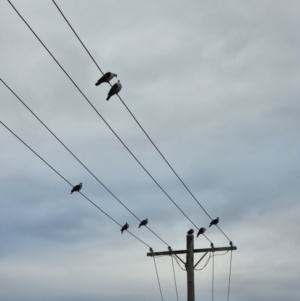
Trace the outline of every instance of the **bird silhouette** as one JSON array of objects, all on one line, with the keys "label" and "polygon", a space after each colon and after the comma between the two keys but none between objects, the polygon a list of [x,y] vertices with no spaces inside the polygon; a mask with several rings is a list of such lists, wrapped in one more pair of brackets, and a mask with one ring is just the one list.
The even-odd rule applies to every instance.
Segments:
[{"label": "bird silhouette", "polygon": [[119,80],[118,81],[118,82],[113,85],[110,90],[106,99],[107,101],[111,98],[110,97],[118,93],[122,88],[122,86]]},{"label": "bird silhouette", "polygon": [[194,232],[193,228],[192,230],[191,228],[187,233],[188,235],[192,235]]},{"label": "bird silhouette", "polygon": [[79,192],[82,188],[82,183],[79,184],[73,187],[72,191],[71,189],[71,194],[74,192]]},{"label": "bird silhouette", "polygon": [[138,228],[140,228],[142,226],[146,226],[148,223],[148,219],[146,218],[145,220],[141,221]]},{"label": "bird silhouette", "polygon": [[121,228],[121,232],[123,235],[123,231],[127,230],[129,227],[129,225],[126,221],[126,224]]},{"label": "bird silhouette", "polygon": [[203,228],[200,228],[197,234],[197,237],[200,235],[205,233],[206,229],[202,227]]},{"label": "bird silhouette", "polygon": [[102,83],[106,82],[108,83],[112,78],[117,77],[117,74],[111,73],[113,72],[108,72],[104,74],[95,84],[97,86],[98,86]]},{"label": "bird silhouette", "polygon": [[212,220],[209,226],[210,227],[213,225],[217,225],[219,222],[219,217],[215,218],[217,219]]}]

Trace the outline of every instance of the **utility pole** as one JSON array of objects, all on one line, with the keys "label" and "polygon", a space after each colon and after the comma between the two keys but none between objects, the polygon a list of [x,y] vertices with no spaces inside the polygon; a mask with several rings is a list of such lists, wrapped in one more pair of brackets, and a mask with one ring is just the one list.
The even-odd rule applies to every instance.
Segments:
[{"label": "utility pole", "polygon": [[[195,301],[195,295],[194,274],[194,269],[209,252],[230,251],[237,250],[237,246],[233,246],[232,242],[230,242],[230,247],[223,247],[215,248],[213,244],[211,244],[211,248],[198,249],[194,249],[194,235],[189,233],[186,237],[186,250],[173,250],[169,247],[169,251],[156,252],[150,251],[152,252],[147,253],[147,256],[151,257],[167,255],[169,256],[173,255],[177,257],[185,266],[187,273],[187,301]],[[194,266],[194,253],[205,253],[199,260]],[[177,254],[186,254],[186,262],[183,261]]]},{"label": "utility pole", "polygon": [[186,242],[187,251],[186,260],[187,281],[187,300],[190,301],[195,301],[195,295],[194,276],[194,237],[192,233],[191,235],[187,235]]}]

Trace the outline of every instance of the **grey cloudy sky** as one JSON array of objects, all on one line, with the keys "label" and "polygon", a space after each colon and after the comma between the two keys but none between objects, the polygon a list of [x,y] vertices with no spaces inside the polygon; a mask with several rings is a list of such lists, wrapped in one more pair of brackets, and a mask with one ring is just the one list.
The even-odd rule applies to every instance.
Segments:
[{"label": "grey cloudy sky", "polygon": [[[211,216],[220,218],[220,226],[238,248],[233,257],[231,300],[300,300],[299,286],[300,266],[298,255],[300,244],[299,231],[300,205],[299,114],[300,60],[299,51],[300,3],[296,1],[58,1],[56,1],[103,70],[117,73],[123,85],[120,95],[156,144]],[[78,194],[70,195],[70,187],[14,137],[1,124],[0,131],[1,138],[0,283],[0,299],[8,301],[30,300],[85,301],[106,300],[160,300],[153,261],[145,256],[149,249],[126,233],[120,235],[120,228]],[[185,233],[193,226],[175,207],[134,160],[60,69],[7,2],[0,0],[0,51],[1,77],[15,92],[112,192],[141,219],[149,217],[149,226],[175,249],[184,249]],[[104,84],[96,88],[94,84],[101,75],[51,1],[27,1],[15,0],[12,2],[97,109],[159,183],[197,225],[208,228],[209,219],[186,191],[155,150],[116,96],[105,102],[109,86]],[[83,182],[82,192],[121,224],[128,222],[132,232],[156,250],[166,250],[166,246],[145,228],[137,229],[138,222],[80,166],[4,85],[0,83],[1,106],[0,119],[74,185]],[[226,299],[230,258],[228,254],[215,258],[215,300]],[[165,301],[176,298],[170,257],[156,259]],[[205,270],[196,273],[196,299],[211,299],[211,262]],[[216,227],[207,229],[207,236],[218,246],[228,246],[228,241]],[[175,265],[180,300],[186,299],[186,274]],[[208,247],[209,243],[202,237],[195,240],[195,248]]]}]

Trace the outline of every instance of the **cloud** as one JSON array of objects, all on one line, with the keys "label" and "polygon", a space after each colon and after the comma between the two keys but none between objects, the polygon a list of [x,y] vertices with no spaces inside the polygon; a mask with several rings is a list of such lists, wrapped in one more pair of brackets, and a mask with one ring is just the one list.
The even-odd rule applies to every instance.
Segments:
[{"label": "cloud", "polygon": [[[296,251],[299,244],[296,226],[300,210],[298,205],[299,191],[299,117],[299,66],[298,51],[299,3],[274,1],[248,3],[211,1],[185,3],[181,1],[149,2],[128,1],[76,2],[58,3],[103,70],[116,72],[123,86],[120,96],[185,183],[213,218],[220,216],[220,226],[239,248],[233,255],[232,300],[299,300],[297,293],[299,271]],[[120,228],[78,194],[70,195],[70,186],[1,126],[1,184],[0,237],[2,244],[0,255],[1,300],[17,301],[21,299],[40,300],[77,300],[120,299],[131,300],[160,298],[152,259],[146,257],[147,247],[127,233],[120,235]],[[149,227],[175,249],[185,249],[185,235],[192,225],[140,167],[86,101],[22,22],[7,2],[1,2],[1,77],[43,121],[99,179],[117,197],[141,219],[149,217]],[[208,229],[209,219],[158,154],[117,97],[105,102],[109,86],[94,87],[100,73],[50,1],[14,2],[14,4],[106,121],[165,190],[196,225],[208,228],[207,235],[217,247],[229,244],[215,226]],[[83,193],[121,224],[128,222],[130,231],[158,251],[168,247],[145,228],[137,229],[138,221],[115,200],[47,131],[1,83],[1,106],[0,119],[73,185],[83,182]],[[215,297],[226,297],[230,255],[216,257]],[[175,297],[170,258],[157,258],[163,292],[166,299]],[[196,274],[196,295],[210,299],[211,262],[206,269]],[[176,264],[180,299],[185,298],[186,283],[185,274]],[[195,247],[207,247],[210,243],[203,237],[195,239]]]}]

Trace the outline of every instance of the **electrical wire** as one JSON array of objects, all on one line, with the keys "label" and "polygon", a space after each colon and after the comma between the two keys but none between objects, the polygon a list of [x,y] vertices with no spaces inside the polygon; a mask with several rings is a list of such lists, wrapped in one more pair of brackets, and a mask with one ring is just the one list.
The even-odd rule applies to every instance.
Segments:
[{"label": "electrical wire", "polygon": [[[210,219],[210,220],[214,220],[213,219],[208,213],[203,206],[194,195],[187,186],[181,178],[168,161],[156,145],[142,126],[128,107],[118,93],[117,95],[118,97],[127,110],[143,132],[154,147],[161,156],[162,158],[173,172],[192,197]],[[97,67],[100,72],[104,75],[104,73],[99,66],[96,61],[91,54],[74,29],[61,10],[54,0],[52,0],[52,1],[60,13],[71,29],[77,38],[88,54]],[[223,232],[221,228],[217,225],[217,227],[228,240],[230,241],[229,237]],[[110,86],[113,86],[110,84],[109,82]]]},{"label": "electrical wire", "polygon": [[127,146],[121,139],[108,123],[104,118],[97,110],[90,101],[70,76],[61,65],[50,51],[34,31],[29,25],[23,17],[11,2],[10,0],[7,0],[12,7],[16,12],[22,20],[34,35],[43,46],[57,64],[66,75],[81,94],[94,110],[97,114],[104,122],[112,132],[137,162],[144,170],[148,175],[162,191],[168,198],[178,209],[199,231],[199,229],[197,226],[184,212],[177,204],[167,193],[161,186],[148,171],[136,157],[130,150]]},{"label": "electrical wire", "polygon": [[209,262],[212,256],[211,253],[210,254],[205,264],[202,268],[198,269],[194,268],[194,270],[199,271],[203,270],[207,265]]},{"label": "electrical wire", "polygon": [[178,294],[177,286],[175,272],[173,258],[173,256],[169,256],[171,257],[173,272],[174,277],[175,289],[176,293],[177,301],[179,301]]},{"label": "electrical wire", "polygon": [[212,242],[205,234],[202,234],[211,244]]},{"label": "electrical wire", "polygon": [[229,251],[229,250],[224,253],[222,254],[216,254],[212,255],[215,257],[216,256],[221,256],[226,255]]},{"label": "electrical wire", "polygon": [[[46,161],[36,152],[18,136],[7,126],[1,121],[0,122],[11,134],[12,134],[30,150],[41,160],[49,167],[59,176],[72,187],[75,187],[64,177]],[[123,226],[119,223],[113,218],[103,210],[97,205],[89,199],[89,198],[79,191],[80,194],[88,201],[99,210],[115,223],[120,227],[122,227]],[[130,231],[126,230],[129,233],[138,240],[145,245],[150,248],[150,246],[142,240],[132,233]]]},{"label": "electrical wire", "polygon": [[156,264],[155,258],[153,255],[153,259],[156,272],[158,283],[160,291],[162,301],[163,301],[163,296],[162,292],[159,278],[158,273],[157,267]]},{"label": "electrical wire", "polygon": [[232,253],[233,253],[231,249],[230,264],[229,279],[228,290],[227,301],[229,301],[230,290],[231,278],[232,264]]},{"label": "electrical wire", "polygon": [[[98,183],[102,185],[102,187],[106,189],[106,191],[110,193],[125,209],[129,212],[140,222],[142,221],[122,202],[99,180],[82,162],[82,161],[78,159],[78,158],[51,130],[46,125],[29,107],[1,78],[0,80],[10,91],[30,112],[52,135],[75,159],[96,179]],[[164,240],[147,226],[145,227],[151,232],[165,244],[168,245]]]},{"label": "electrical wire", "polygon": [[213,301],[214,297],[214,257],[212,254],[212,301]]},{"label": "electrical wire", "polygon": [[175,260],[178,265],[182,270],[186,271],[186,268],[182,268],[178,261],[178,260],[175,255],[170,255],[173,257],[174,257]]}]

